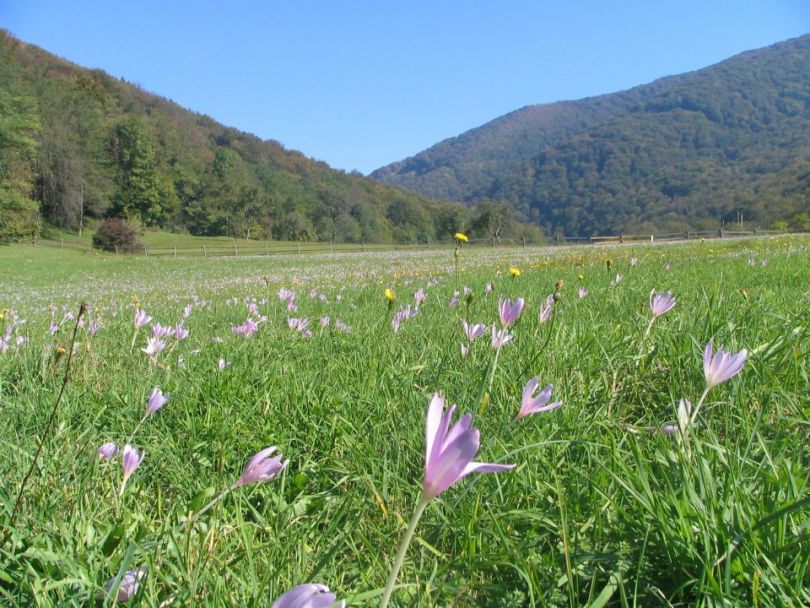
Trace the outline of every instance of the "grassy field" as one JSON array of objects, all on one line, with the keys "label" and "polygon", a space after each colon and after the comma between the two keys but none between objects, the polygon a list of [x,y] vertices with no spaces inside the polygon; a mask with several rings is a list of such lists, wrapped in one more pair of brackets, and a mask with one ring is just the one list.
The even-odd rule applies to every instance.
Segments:
[{"label": "grassy field", "polygon": [[[113,604],[119,582],[134,606],[267,606],[298,583],[323,583],[350,606],[379,606],[400,542],[423,495],[427,405],[438,392],[480,431],[479,462],[516,465],[511,471],[469,475],[429,501],[406,553],[391,607],[653,606],[801,606],[810,604],[810,364],[810,238],[786,237],[741,241],[572,249],[462,249],[456,263],[452,250],[243,258],[163,258],[118,256],[31,246],[0,248],[0,413],[0,606],[97,606]],[[715,349],[748,354],[740,373],[705,392],[704,349],[711,339]],[[251,456],[271,445],[290,463],[270,480],[235,486]],[[562,406],[518,419],[524,387],[536,375]],[[500,349],[491,346],[492,325],[500,329],[499,298],[525,298],[525,308]],[[96,451],[108,441],[146,454],[123,485],[122,453],[104,461]],[[189,337],[167,336],[163,352],[144,353],[156,322],[174,328],[181,322]],[[672,291],[677,305],[651,322],[650,291]],[[172,396],[160,409],[145,415],[154,386]],[[473,343],[463,334],[462,319],[488,327]],[[678,425],[680,400],[691,400],[693,418]],[[137,309],[153,318],[137,331],[133,321]],[[556,293],[548,321],[538,317],[549,296]],[[148,567],[136,590],[130,573]],[[72,341],[82,300],[89,304]],[[427,294],[415,315],[415,291]],[[23,482],[42,443],[31,477]]]}]

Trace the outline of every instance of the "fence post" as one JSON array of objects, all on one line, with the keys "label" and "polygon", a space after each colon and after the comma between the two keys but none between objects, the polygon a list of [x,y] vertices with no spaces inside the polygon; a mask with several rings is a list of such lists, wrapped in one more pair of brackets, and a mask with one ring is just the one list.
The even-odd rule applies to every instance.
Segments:
[{"label": "fence post", "polygon": [[269,251],[267,242],[265,242],[265,255],[268,256],[269,256]]},{"label": "fence post", "polygon": [[624,236],[620,234],[619,238],[620,240],[620,244],[623,244],[624,242]]},{"label": "fence post", "polygon": [[115,255],[117,256],[119,253],[118,245],[116,243],[115,248]]},{"label": "fence post", "polygon": [[297,252],[300,256],[301,253],[301,250],[300,241],[297,241]]},{"label": "fence post", "polygon": [[238,250],[236,242],[234,242],[234,256],[238,256]]},{"label": "fence post", "polygon": [[685,239],[688,240],[689,238],[689,233],[687,230],[685,233]]},{"label": "fence post", "polygon": [[522,236],[522,243],[524,250],[526,247],[526,240],[525,236]]},{"label": "fence post", "polygon": [[204,257],[207,257],[207,249],[205,243],[203,246],[203,251]]},{"label": "fence post", "polygon": [[556,245],[559,246],[561,241],[560,235],[558,232],[556,235]]},{"label": "fence post", "polygon": [[148,256],[148,251],[147,246],[145,243],[143,247],[144,251],[144,255],[147,256]]},{"label": "fence post", "polygon": [[177,255],[177,248],[175,244],[174,249],[174,256],[176,259]]},{"label": "fence post", "polygon": [[361,249],[364,253],[365,251],[365,244],[363,240],[361,243]]}]

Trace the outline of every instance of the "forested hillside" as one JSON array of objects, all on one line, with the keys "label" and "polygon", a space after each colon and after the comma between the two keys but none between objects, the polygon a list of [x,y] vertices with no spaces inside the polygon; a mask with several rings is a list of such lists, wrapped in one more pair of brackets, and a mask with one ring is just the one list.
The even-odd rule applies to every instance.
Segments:
[{"label": "forested hillside", "polygon": [[581,100],[526,107],[437,145],[413,157],[378,170],[371,175],[385,183],[400,185],[425,195],[473,204],[484,199],[508,201],[520,215],[548,231],[579,234],[642,230],[674,231],[715,227],[742,219],[747,225],[810,227],[810,34],[763,49],[747,52],[703,70],[659,80],[624,92]]},{"label": "forested hillside", "polygon": [[143,226],[203,235],[230,235],[249,238],[383,242],[394,240],[402,242],[449,237],[475,218],[464,206],[438,203],[361,176],[338,171],[279,145],[225,126],[98,70],[87,70],[20,41],[0,29],[0,240],[12,240],[35,235],[45,223],[74,229],[106,216],[121,216]]}]

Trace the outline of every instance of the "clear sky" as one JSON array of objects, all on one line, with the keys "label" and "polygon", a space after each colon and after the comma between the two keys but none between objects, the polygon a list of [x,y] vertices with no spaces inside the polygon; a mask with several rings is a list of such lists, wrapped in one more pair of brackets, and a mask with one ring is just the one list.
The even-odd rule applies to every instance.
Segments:
[{"label": "clear sky", "polygon": [[100,68],[228,125],[277,141],[338,168],[366,172],[416,153],[436,143],[526,105],[614,92],[664,76],[701,68],[745,50],[757,48],[810,32],[810,0],[415,0],[400,2],[381,0],[267,0],[263,1],[169,0],[0,0],[0,25],[18,37],[86,67]]}]

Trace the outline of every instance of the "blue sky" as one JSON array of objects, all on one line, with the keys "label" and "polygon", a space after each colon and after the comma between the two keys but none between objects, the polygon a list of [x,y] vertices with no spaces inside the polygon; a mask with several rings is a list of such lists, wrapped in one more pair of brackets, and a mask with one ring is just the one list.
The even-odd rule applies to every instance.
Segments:
[{"label": "blue sky", "polygon": [[410,155],[522,106],[614,92],[664,76],[702,68],[735,54],[810,32],[810,1],[806,0],[646,0],[455,1],[275,0],[248,2],[178,1],[0,0],[0,25],[18,37],[84,66],[100,68],[231,126],[277,141],[338,168],[366,172]]}]

